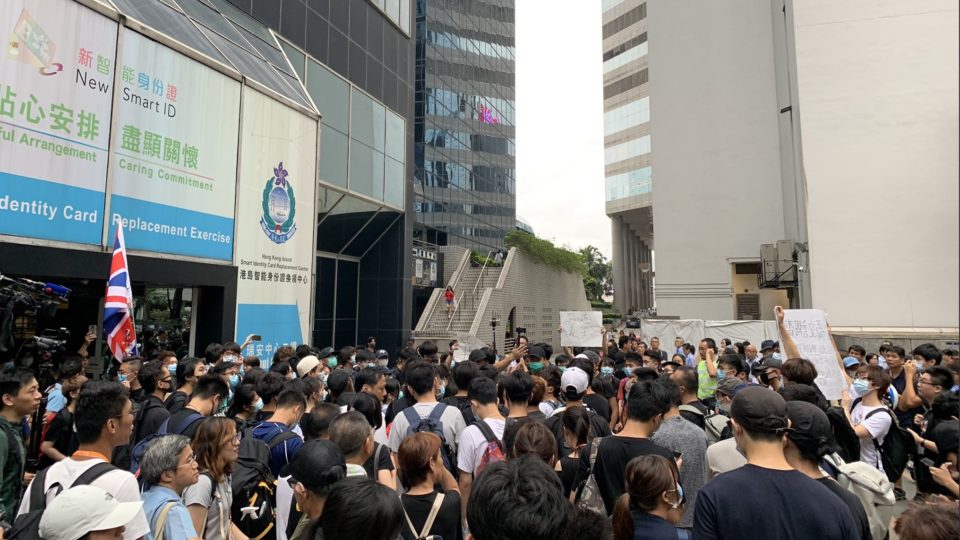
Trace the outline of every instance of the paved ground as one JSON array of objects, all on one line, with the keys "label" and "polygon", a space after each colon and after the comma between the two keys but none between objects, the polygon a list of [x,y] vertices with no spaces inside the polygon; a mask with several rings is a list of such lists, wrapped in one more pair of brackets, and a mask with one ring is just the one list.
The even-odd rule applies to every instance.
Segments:
[{"label": "paved ground", "polygon": [[893,518],[900,515],[906,508],[908,504],[912,501],[916,493],[916,485],[908,473],[904,473],[902,485],[906,493],[906,501],[897,502],[893,507],[883,507],[879,510],[881,515],[890,522],[889,534],[890,540],[898,540],[899,538],[893,530],[892,523]]}]

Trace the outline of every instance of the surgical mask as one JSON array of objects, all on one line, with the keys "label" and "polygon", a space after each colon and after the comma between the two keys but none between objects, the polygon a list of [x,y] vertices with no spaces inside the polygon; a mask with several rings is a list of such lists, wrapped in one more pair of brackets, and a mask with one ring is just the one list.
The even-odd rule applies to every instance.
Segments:
[{"label": "surgical mask", "polygon": [[328,378],[329,374],[326,372],[320,372],[319,377],[321,381],[324,385],[326,385]]},{"label": "surgical mask", "polygon": [[323,402],[324,402],[327,396],[327,392],[328,391],[324,390],[319,395],[318,403]]},{"label": "surgical mask", "polygon": [[338,362],[337,358],[333,357],[332,357],[330,358],[329,358],[327,363],[330,368],[334,368],[338,366]]},{"label": "surgical mask", "polygon": [[355,363],[356,359],[356,355],[354,353],[350,358],[351,363]]},{"label": "surgical mask", "polygon": [[613,374],[614,370],[612,367],[606,366],[604,366],[600,368],[601,375],[605,376],[609,376]]},{"label": "surgical mask", "polygon": [[232,399],[232,390],[228,395],[227,399],[222,401],[221,401],[220,405],[214,414],[215,415],[217,415],[221,414],[227,409],[229,400]]},{"label": "surgical mask", "polygon": [[862,397],[870,392],[870,383],[868,380],[860,379],[856,379],[853,383],[853,391],[858,397]]},{"label": "surgical mask", "polygon": [[175,362],[174,364],[169,364],[168,367],[167,365],[168,371],[171,375],[175,375],[177,371],[177,365]]},{"label": "surgical mask", "polygon": [[398,399],[402,399],[404,397],[404,393],[401,389],[398,394]]},{"label": "surgical mask", "polygon": [[718,401],[718,408],[721,412],[727,414],[727,415],[730,413],[731,403],[729,402],[722,401]]},{"label": "surgical mask", "polygon": [[240,382],[240,378],[238,374],[234,374],[230,376],[229,383],[231,388],[234,389],[238,386]]},{"label": "surgical mask", "polygon": [[257,402],[256,402],[252,405],[254,410],[254,412],[258,412],[262,410],[264,405],[262,398],[259,398]]},{"label": "surgical mask", "polygon": [[387,367],[389,360],[388,358],[383,358],[385,359],[381,359],[377,360],[377,365],[380,367]]},{"label": "surgical mask", "polygon": [[442,399],[444,397],[446,386],[445,384],[441,384],[441,385],[438,392],[438,399]]},{"label": "surgical mask", "polygon": [[719,381],[723,381],[726,377],[727,375],[725,371],[719,370],[718,369],[717,376],[717,380]]},{"label": "surgical mask", "polygon": [[913,360],[914,364],[917,370],[923,370],[924,368],[924,362],[921,360]]},{"label": "surgical mask", "polygon": [[118,375],[118,381],[122,383],[127,381],[127,377],[126,375],[121,373],[121,374]]},{"label": "surgical mask", "polygon": [[565,371],[566,367],[567,366],[559,366],[558,368],[562,374]]},{"label": "surgical mask", "polygon": [[533,373],[536,373],[542,370],[544,366],[544,362],[532,362],[528,364],[528,366]]},{"label": "surgical mask", "polygon": [[296,379],[297,378],[297,374],[295,371],[291,371],[290,374],[290,380]]},{"label": "surgical mask", "polygon": [[684,495],[682,486],[678,483],[676,485],[677,499],[675,503],[670,503],[671,509],[678,509],[681,504],[683,500]]},{"label": "surgical mask", "polygon": [[233,355],[225,355],[222,357],[222,361],[232,363],[236,361],[237,357]]}]

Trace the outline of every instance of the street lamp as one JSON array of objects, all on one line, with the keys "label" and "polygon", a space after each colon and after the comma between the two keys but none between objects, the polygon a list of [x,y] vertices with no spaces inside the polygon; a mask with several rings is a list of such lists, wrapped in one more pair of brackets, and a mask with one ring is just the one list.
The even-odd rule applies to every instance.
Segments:
[{"label": "street lamp", "polygon": [[497,350],[496,339],[496,328],[499,322],[499,312],[494,312],[491,319],[490,324],[492,328],[493,338],[493,348],[495,352]]}]

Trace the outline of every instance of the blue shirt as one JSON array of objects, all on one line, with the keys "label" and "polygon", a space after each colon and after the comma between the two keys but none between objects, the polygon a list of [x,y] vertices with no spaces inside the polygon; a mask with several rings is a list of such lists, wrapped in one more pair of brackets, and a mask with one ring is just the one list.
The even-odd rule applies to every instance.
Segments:
[{"label": "blue shirt", "polygon": [[638,511],[631,511],[631,516],[633,520],[634,530],[634,540],[676,540],[689,538],[687,531],[680,531],[671,523],[658,516]]},{"label": "blue shirt", "polygon": [[62,392],[62,383],[56,383],[53,388],[48,394],[47,398],[46,413],[56,413],[63,409],[66,405],[66,399]]},{"label": "blue shirt", "polygon": [[695,357],[693,353],[691,353],[686,355],[686,365],[689,367],[695,367],[697,366],[697,362]]},{"label": "blue shirt", "polygon": [[[275,477],[280,477],[279,471],[292,459],[303,444],[303,440],[298,436],[286,440],[273,448],[270,452],[270,467],[272,472]],[[255,427],[253,431],[254,437],[263,441],[269,445],[271,440],[275,436],[279,436],[280,432],[291,431],[284,423],[265,421]]]},{"label": "blue shirt", "polygon": [[144,536],[144,540],[157,540],[155,536],[157,520],[164,506],[169,502],[176,502],[169,512],[165,521],[162,540],[181,540],[198,537],[190,515],[180,496],[170,489],[162,486],[154,486],[140,495],[143,502],[143,511],[151,530]]}]

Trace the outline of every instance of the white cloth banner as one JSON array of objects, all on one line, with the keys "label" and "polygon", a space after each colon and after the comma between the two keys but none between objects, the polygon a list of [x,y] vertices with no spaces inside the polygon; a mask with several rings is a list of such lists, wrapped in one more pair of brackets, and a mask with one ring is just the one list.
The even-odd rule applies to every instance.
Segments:
[{"label": "white cloth banner", "polygon": [[777,339],[778,335],[775,321],[706,321],[698,319],[668,320],[664,319],[642,319],[639,335],[647,342],[653,337],[658,337],[662,343],[672,344],[665,349],[672,353],[672,345],[674,338],[679,336],[687,343],[697,344],[700,340],[709,337],[718,342],[723,338],[727,338],[734,342],[748,341],[758,345],[765,339]]}]

